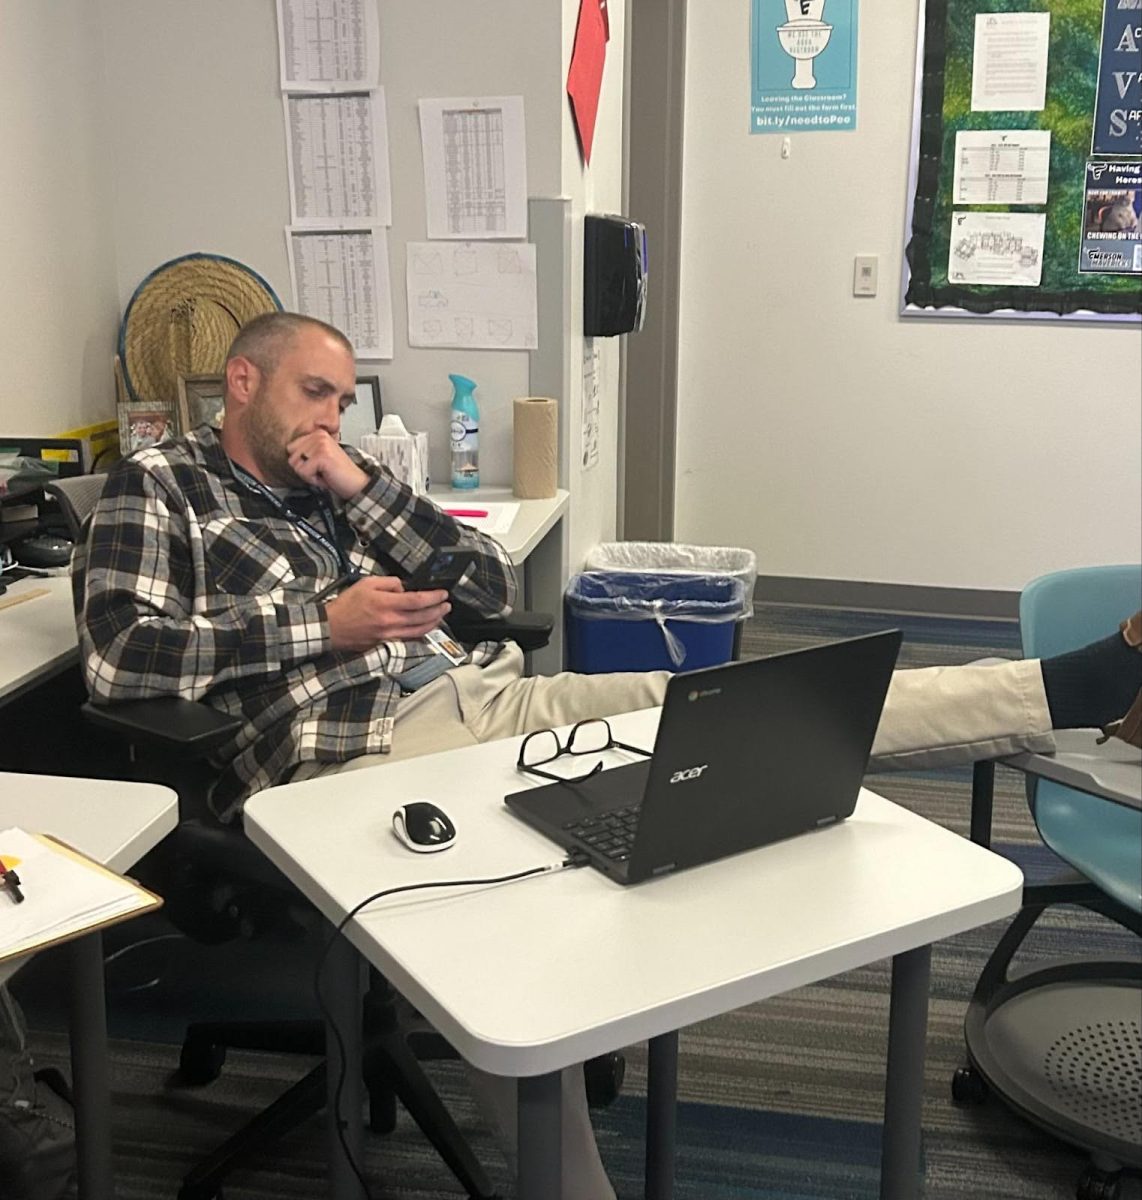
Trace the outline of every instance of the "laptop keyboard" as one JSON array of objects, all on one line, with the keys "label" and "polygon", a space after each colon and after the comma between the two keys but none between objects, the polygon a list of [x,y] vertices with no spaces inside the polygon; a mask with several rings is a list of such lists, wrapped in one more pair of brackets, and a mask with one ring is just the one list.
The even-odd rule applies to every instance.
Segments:
[{"label": "laptop keyboard", "polygon": [[602,813],[565,823],[562,828],[567,833],[577,838],[613,861],[624,862],[628,860],[634,839],[641,803],[637,803],[623,808]]}]

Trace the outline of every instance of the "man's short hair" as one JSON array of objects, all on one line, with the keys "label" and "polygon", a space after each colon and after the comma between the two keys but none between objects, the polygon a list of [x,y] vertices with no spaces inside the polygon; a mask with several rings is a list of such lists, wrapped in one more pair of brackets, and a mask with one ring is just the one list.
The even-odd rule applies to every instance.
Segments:
[{"label": "man's short hair", "polygon": [[302,329],[309,327],[320,329],[341,344],[351,356],[355,357],[354,349],[350,341],[340,330],[318,319],[292,312],[274,311],[256,316],[242,326],[229,348],[226,363],[237,357],[246,358],[255,365],[264,376],[269,377],[274,373],[282,355],[291,345]]}]

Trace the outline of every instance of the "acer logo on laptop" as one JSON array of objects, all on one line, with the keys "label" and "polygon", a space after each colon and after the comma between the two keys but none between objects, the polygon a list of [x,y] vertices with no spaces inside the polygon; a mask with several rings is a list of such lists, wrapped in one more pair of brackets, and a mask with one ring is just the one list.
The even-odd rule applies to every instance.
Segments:
[{"label": "acer logo on laptop", "polygon": [[691,768],[678,771],[672,774],[669,783],[672,784],[688,781],[698,778],[707,768],[709,764],[703,764]]}]

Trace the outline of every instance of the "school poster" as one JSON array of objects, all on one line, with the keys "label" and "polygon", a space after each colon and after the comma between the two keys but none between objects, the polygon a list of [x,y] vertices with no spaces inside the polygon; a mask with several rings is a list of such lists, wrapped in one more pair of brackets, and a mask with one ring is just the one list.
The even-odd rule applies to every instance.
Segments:
[{"label": "school poster", "polygon": [[751,104],[750,133],[757,134],[803,131],[853,131],[857,122],[857,60],[858,0],[752,0],[751,23]]}]

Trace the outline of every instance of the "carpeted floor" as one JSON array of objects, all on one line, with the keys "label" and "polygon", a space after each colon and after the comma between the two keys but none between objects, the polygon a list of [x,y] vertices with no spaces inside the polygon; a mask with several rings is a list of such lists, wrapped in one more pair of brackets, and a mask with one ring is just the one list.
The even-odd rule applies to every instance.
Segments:
[{"label": "carpeted floor", "polygon": [[[677,1200],[870,1200],[876,1196],[888,993],[888,963],[879,963],[682,1031]],[[231,1052],[221,1079],[203,1089],[180,1088],[172,1083],[184,1020],[232,1013],[308,1015],[314,933],[213,948],[185,945],[180,972],[155,986],[115,997],[111,1006],[119,1200],[173,1200],[189,1166],[308,1069],[311,1060]],[[960,1109],[950,1102],[949,1076],[962,1059],[962,1023],[967,997],[1002,928],[994,925],[939,944],[934,948],[924,1115],[924,1196],[929,1200],[1070,1200],[1085,1157],[1021,1121],[994,1100],[979,1108]],[[961,662],[988,655],[1019,656],[1014,623],[760,604],[742,642],[745,656],[774,652],[888,627],[904,629],[903,666]],[[403,1112],[394,1135],[368,1139],[367,1168],[377,1200],[445,1200],[463,1193]],[[316,1119],[227,1184],[224,1200],[287,1200],[320,1197],[325,1189],[323,1128]],[[625,1089],[615,1105],[594,1114],[599,1142],[621,1200],[641,1197],[645,1070],[644,1047],[631,1047]],[[891,799],[961,833],[967,830],[970,771],[871,776],[868,784]],[[1058,867],[1038,841],[1024,802],[1021,777],[999,771],[994,834],[997,849],[1014,857],[1032,879],[1047,877]],[[1067,909],[1046,921],[1030,953],[1050,957],[1078,944],[1086,951],[1138,955],[1138,944],[1087,914]],[[459,1063],[441,1062],[428,1067],[446,1102],[506,1197],[512,1195],[506,1168],[471,1101]],[[58,1024],[56,983],[47,967],[17,980],[43,1061],[66,1064],[66,1044]],[[1138,1179],[1130,1179],[1122,1200],[1142,1198]]]}]

